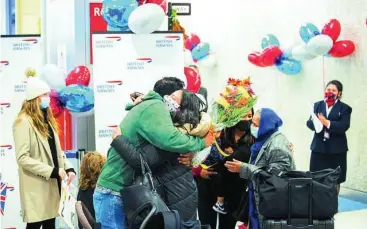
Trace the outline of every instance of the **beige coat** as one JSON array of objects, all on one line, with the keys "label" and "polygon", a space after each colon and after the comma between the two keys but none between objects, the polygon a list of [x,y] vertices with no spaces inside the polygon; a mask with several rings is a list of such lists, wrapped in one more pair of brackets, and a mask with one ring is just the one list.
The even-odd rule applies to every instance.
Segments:
[{"label": "beige coat", "polygon": [[201,118],[200,122],[197,126],[196,128],[192,128],[192,125],[190,124],[184,124],[184,127],[178,127],[179,130],[183,133],[193,136],[201,137],[202,138],[207,135],[212,125],[212,120],[209,114],[204,112],[201,113]]},{"label": "beige coat", "polygon": [[[57,217],[60,199],[57,182],[57,180],[50,177],[54,167],[50,148],[47,139],[40,134],[32,124],[31,119],[26,116],[23,116],[18,124],[14,124],[13,129],[13,133],[17,162],[19,166],[19,187],[23,221],[26,222],[37,222]],[[73,167],[67,160],[63,151],[62,151],[58,137],[56,137],[56,144],[59,166],[65,169],[65,170]]]}]

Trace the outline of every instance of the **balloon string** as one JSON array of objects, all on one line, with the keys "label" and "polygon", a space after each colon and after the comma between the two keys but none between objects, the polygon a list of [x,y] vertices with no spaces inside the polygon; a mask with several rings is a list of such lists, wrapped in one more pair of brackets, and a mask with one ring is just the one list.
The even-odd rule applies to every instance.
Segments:
[{"label": "balloon string", "polygon": [[322,87],[323,92],[324,92],[326,84],[325,86],[325,58],[323,55],[322,60],[322,70],[323,84],[323,89]]}]

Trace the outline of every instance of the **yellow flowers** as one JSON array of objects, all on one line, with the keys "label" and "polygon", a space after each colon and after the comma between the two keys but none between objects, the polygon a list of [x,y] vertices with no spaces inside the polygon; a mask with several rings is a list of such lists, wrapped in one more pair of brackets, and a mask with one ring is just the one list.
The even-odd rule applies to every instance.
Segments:
[{"label": "yellow flowers", "polygon": [[216,103],[217,103],[223,107],[225,109],[227,109],[230,105],[228,101],[223,97],[222,96],[218,98],[217,97]]}]

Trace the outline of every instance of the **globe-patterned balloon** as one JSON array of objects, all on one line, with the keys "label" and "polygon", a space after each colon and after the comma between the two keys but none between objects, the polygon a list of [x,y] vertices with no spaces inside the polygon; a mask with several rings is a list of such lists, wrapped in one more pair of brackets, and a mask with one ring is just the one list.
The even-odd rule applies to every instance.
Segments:
[{"label": "globe-patterned balloon", "polygon": [[103,3],[102,10],[102,14],[103,18],[107,23],[110,27],[118,28],[123,31],[129,31],[128,26],[128,19],[130,15],[138,6],[138,2],[135,0],[104,0]]}]

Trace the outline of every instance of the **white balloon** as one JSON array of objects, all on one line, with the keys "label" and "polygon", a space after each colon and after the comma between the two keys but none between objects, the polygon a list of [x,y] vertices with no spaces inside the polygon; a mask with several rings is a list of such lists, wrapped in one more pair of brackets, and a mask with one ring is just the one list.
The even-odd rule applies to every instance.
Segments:
[{"label": "white balloon", "polygon": [[185,49],[184,52],[184,63],[185,67],[189,67],[191,65],[195,65],[195,64],[192,57],[191,52],[190,50]]},{"label": "white balloon", "polygon": [[294,47],[291,52],[291,54],[292,58],[293,58],[300,61],[315,59],[313,58],[317,57],[307,52],[306,45],[300,45],[295,47]]},{"label": "white balloon", "polygon": [[159,5],[151,3],[149,3],[140,6],[133,11],[129,17],[128,21],[128,25],[131,31],[135,33],[136,34],[148,34],[153,32],[160,28],[165,18],[165,14],[163,10]]},{"label": "white balloon", "polygon": [[47,82],[50,87],[55,89],[59,89],[66,86],[65,81],[65,75],[60,68],[53,64],[46,64],[43,68],[41,73],[40,75],[40,79],[45,80],[43,81]]},{"label": "white balloon", "polygon": [[198,63],[200,67],[211,68],[216,67],[217,65],[217,59],[215,55],[211,54],[207,56],[199,61]]},{"label": "white balloon", "polygon": [[306,44],[306,48],[307,52],[311,54],[316,56],[321,55],[327,54],[333,46],[333,41],[329,36],[321,34],[322,35],[318,35],[310,39],[308,43]]}]

